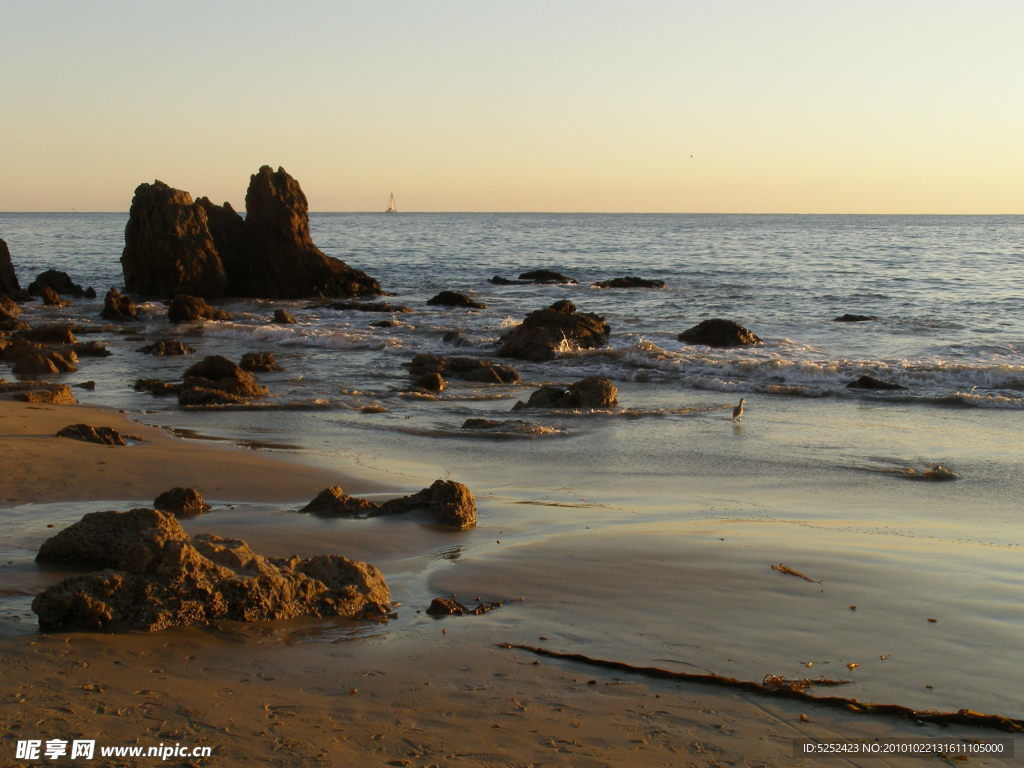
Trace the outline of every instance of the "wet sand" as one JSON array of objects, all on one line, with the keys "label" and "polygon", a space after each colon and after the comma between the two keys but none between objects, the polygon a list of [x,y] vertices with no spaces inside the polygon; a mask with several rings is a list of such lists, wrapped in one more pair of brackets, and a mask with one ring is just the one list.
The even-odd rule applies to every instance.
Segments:
[{"label": "wet sand", "polygon": [[[922,758],[797,758],[793,738],[1006,738],[1002,732],[962,727],[940,728],[687,684],[652,680],[495,647],[504,642],[532,644],[666,667],[666,662],[642,658],[644,631],[658,632],[657,608],[641,598],[644,580],[669,577],[679,584],[680,601],[660,610],[693,613],[693,629],[680,643],[700,646],[706,664],[726,629],[736,640],[719,648],[722,662],[759,642],[751,627],[768,622],[786,642],[841,620],[862,639],[891,636],[891,612],[871,615],[892,566],[881,557],[859,569],[810,558],[813,545],[796,537],[782,553],[789,563],[824,581],[825,588],[770,569],[755,546],[759,535],[749,525],[726,535],[717,530],[691,531],[684,545],[652,548],[652,540],[671,541],[664,531],[655,529],[578,547],[579,532],[529,548],[529,515],[550,513],[533,506],[516,522],[513,507],[500,499],[480,498],[481,527],[469,534],[442,534],[418,523],[397,520],[318,522],[274,507],[223,509],[185,523],[188,530],[237,535],[268,555],[334,550],[384,566],[395,595],[407,601],[389,625],[313,620],[172,631],[148,635],[28,634],[0,639],[4,762],[16,765],[55,764],[12,760],[17,739],[95,739],[98,745],[210,745],[215,756],[204,760],[96,760],[92,765],[331,766],[349,765],[468,766],[714,766],[921,765]],[[196,484],[212,499],[301,502],[332,482],[361,492],[359,479],[261,454],[179,440],[103,409],[0,403],[3,506],[43,501],[149,498],[173,485]],[[421,613],[429,595],[449,593],[510,601],[486,616],[433,620]],[[51,437],[61,426],[78,421],[112,427],[145,438],[140,445],[114,449]],[[636,628],[638,658],[600,642],[601,622],[627,623]],[[892,606],[949,646],[963,627],[945,628],[954,607],[935,626],[897,602]],[[624,567],[609,579],[606,564],[628,556],[633,536],[648,537],[637,550],[651,553],[642,567]],[[40,540],[51,533],[40,519],[20,542]],[[835,678],[846,658],[838,656],[816,670]],[[972,757],[965,765],[1012,765],[1012,759]],[[460,557],[459,545],[486,539],[496,543]],[[796,677],[804,649],[792,647],[792,669],[774,670]],[[721,607],[721,616],[696,621],[709,601]],[[770,622],[757,609],[773,601]],[[31,582],[59,577],[33,571]]]}]

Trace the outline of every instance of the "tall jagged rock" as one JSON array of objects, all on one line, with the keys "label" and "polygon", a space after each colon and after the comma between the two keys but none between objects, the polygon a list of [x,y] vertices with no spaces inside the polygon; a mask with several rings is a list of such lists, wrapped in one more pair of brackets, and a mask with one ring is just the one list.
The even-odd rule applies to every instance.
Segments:
[{"label": "tall jagged rock", "polygon": [[223,296],[227,287],[227,276],[209,227],[207,213],[203,206],[194,203],[189,192],[175,189],[158,180],[151,184],[140,184],[135,191],[125,232],[125,246],[121,260],[127,290],[134,293],[169,297],[179,293],[215,299]]},{"label": "tall jagged rock", "polygon": [[12,297],[20,296],[22,292],[15,272],[13,266],[8,246],[4,240],[0,238],[0,295],[8,295]]},{"label": "tall jagged rock", "polygon": [[189,194],[158,182],[140,185],[133,201],[122,262],[128,291],[165,296],[181,293],[207,298],[227,296],[270,298],[349,297],[379,295],[380,284],[370,276],[322,253],[313,242],[309,229],[308,202],[297,181],[281,168],[262,167],[251,178],[246,197],[246,214],[243,219],[227,202],[219,207],[203,196],[193,203]]}]

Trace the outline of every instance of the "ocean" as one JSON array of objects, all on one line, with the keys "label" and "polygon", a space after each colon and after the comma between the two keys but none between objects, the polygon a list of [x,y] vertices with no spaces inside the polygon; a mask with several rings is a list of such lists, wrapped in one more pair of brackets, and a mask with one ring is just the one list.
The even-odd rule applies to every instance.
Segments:
[{"label": "ocean", "polygon": [[[378,278],[390,302],[412,310],[392,315],[325,308],[314,301],[227,301],[232,321],[170,327],[160,302],[143,303],[145,317],[127,335],[98,317],[106,288],[124,285],[119,263],[127,214],[0,214],[0,227],[23,285],[46,268],[62,269],[100,295],[59,310],[26,305],[27,320],[58,317],[89,326],[114,355],[84,362],[66,381],[95,380],[95,391],[75,390],[82,402],[112,407],[191,439],[213,439],[273,451],[374,479],[382,497],[415,491],[439,476],[464,481],[478,497],[479,526],[471,532],[444,535],[387,521],[312,520],[283,509],[215,500],[215,510],[185,527],[259,539],[305,554],[328,547],[375,562],[405,606],[452,592],[513,602],[475,622],[510,642],[544,636],[557,648],[643,664],[697,668],[748,679],[818,673],[855,676],[858,699],[946,709],[968,707],[1024,717],[1024,694],[1016,683],[1024,659],[1024,312],[1024,217],[536,214],[311,214],[312,238],[322,250]],[[565,351],[551,363],[507,360],[523,377],[517,386],[452,382],[436,396],[413,392],[406,365],[417,352],[487,357],[526,313],[565,298],[611,323],[607,348]],[[272,351],[285,371],[257,376],[272,391],[259,408],[182,409],[173,400],[133,391],[136,378],[176,378],[202,354],[239,358],[246,351]],[[511,410],[541,384],[572,382],[592,374],[610,378],[619,389],[620,409],[590,412]],[[734,319],[764,339],[762,346],[723,350],[683,344],[676,335],[709,317]],[[139,339],[179,338],[198,349],[191,358],[156,358],[138,353]],[[93,506],[39,504],[7,511],[22,519],[76,520]],[[489,278],[551,268],[577,280],[575,285],[492,284]],[[467,292],[487,306],[483,311],[426,306],[427,299],[444,289]],[[666,281],[661,289],[598,289],[591,284],[627,274]],[[408,609],[382,633],[396,639],[426,619]],[[865,373],[906,388],[879,392],[847,388]],[[461,429],[470,416],[510,421],[496,433]],[[318,621],[308,642],[359,631]],[[366,530],[396,537],[394,550],[359,544]],[[8,598],[2,614],[27,624],[26,602]],[[278,306],[294,312],[298,325],[269,324]],[[875,316],[870,322],[833,322],[845,313]],[[740,396],[747,400],[742,420],[729,418]],[[936,465],[949,470],[956,479],[931,479]],[[461,331],[459,347],[442,340],[449,331]],[[118,509],[152,500],[110,500]],[[784,564],[814,581],[771,569]]]}]

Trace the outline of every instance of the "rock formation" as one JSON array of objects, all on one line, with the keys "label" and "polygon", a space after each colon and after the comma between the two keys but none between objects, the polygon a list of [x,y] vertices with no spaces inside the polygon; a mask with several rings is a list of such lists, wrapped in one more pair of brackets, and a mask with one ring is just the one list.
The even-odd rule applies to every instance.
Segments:
[{"label": "rock formation", "polygon": [[97,443],[110,446],[127,446],[127,439],[138,439],[124,435],[110,427],[95,427],[81,423],[66,426],[57,432],[56,436]]},{"label": "rock formation", "polygon": [[127,290],[147,295],[172,296],[178,292],[205,298],[218,298],[226,295],[269,298],[338,297],[372,296],[381,293],[378,281],[340,261],[325,255],[314,245],[309,231],[307,199],[296,181],[283,170],[264,166],[251,177],[246,197],[246,215],[244,219],[228,204],[216,206],[204,197],[193,203],[190,195],[158,181],[140,185],[136,190],[125,235],[125,248],[121,259]]},{"label": "rock formation", "polygon": [[487,306],[463,293],[445,290],[439,293],[427,301],[427,305],[434,306],[464,307],[468,308],[483,309]]},{"label": "rock formation", "polygon": [[281,559],[267,558],[252,552],[244,542],[206,534],[190,539],[172,514],[151,509],[136,509],[126,513],[94,512],[42,544],[36,560],[104,569],[70,578],[40,593],[31,604],[43,631],[90,630],[136,630],[151,631],[209,623],[219,619],[246,621],[332,615],[354,618],[384,618],[390,609],[390,595],[381,573],[373,566],[337,555]]},{"label": "rock formation", "polygon": [[211,306],[202,298],[184,294],[176,294],[168,306],[168,318],[171,323],[186,322],[204,320],[230,320],[230,314],[225,311]]},{"label": "rock formation", "polygon": [[324,517],[347,517],[364,518],[407,513],[414,511],[423,511],[430,515],[437,524],[462,530],[476,525],[476,508],[475,501],[468,487],[455,481],[438,479],[429,487],[409,496],[393,499],[381,504],[345,494],[341,487],[335,486],[326,489],[299,511]]},{"label": "rock formation", "polygon": [[30,294],[41,295],[44,288],[50,287],[59,295],[69,295],[79,298],[95,298],[95,292],[91,287],[83,289],[80,285],[74,283],[65,272],[50,269],[39,274],[35,280],[27,287]]},{"label": "rock formation", "polygon": [[521,273],[518,277],[519,280],[541,283],[562,284],[576,284],[577,281],[556,271],[544,269],[540,269]]},{"label": "rock formation", "polygon": [[171,513],[177,517],[185,517],[194,516],[207,511],[211,508],[204,500],[199,492],[193,488],[175,487],[159,495],[154,501],[154,509]]},{"label": "rock formation", "polygon": [[656,279],[646,279],[634,276],[627,276],[612,279],[597,283],[592,284],[592,287],[601,288],[662,288],[666,285],[665,281]]},{"label": "rock formation", "polygon": [[71,302],[66,301],[61,299],[58,293],[52,288],[52,287],[45,285],[41,288],[40,295],[44,306],[63,307],[71,306]]},{"label": "rock formation", "polygon": [[2,239],[0,239],[0,295],[5,295],[15,298],[20,297],[23,293],[15,272],[7,243]]},{"label": "rock formation", "polygon": [[870,316],[858,314],[845,313],[832,319],[833,322],[865,322],[874,321],[878,319],[876,316]]},{"label": "rock formation", "polygon": [[870,390],[891,391],[906,390],[907,387],[881,380],[866,374],[861,376],[856,380],[847,384],[847,388]]},{"label": "rock formation", "polygon": [[754,345],[763,343],[761,339],[746,328],[731,320],[719,319],[708,319],[678,335],[678,340],[691,344],[699,344],[719,348],[723,348]]},{"label": "rock formation", "polygon": [[139,352],[160,356],[179,356],[194,353],[195,349],[175,339],[164,340],[139,348]]},{"label": "rock formation", "polygon": [[208,356],[185,371],[183,384],[178,393],[179,403],[183,405],[202,405],[244,403],[253,398],[268,394],[267,388],[258,384],[252,374],[244,370],[238,365],[223,356]]},{"label": "rock formation", "polygon": [[104,301],[104,307],[101,313],[101,317],[108,320],[115,321],[138,320],[138,310],[132,299],[127,296],[123,295],[115,288],[111,288],[106,295]]},{"label": "rock formation", "polygon": [[499,384],[513,384],[518,382],[520,378],[518,372],[510,366],[479,358],[457,357],[444,357],[427,353],[423,353],[415,355],[409,366],[410,374],[417,377],[433,373],[463,380]]},{"label": "rock formation", "polygon": [[503,357],[509,357],[537,361],[552,360],[566,345],[582,348],[595,348],[607,345],[610,327],[603,317],[590,313],[578,313],[571,301],[563,300],[546,309],[537,310],[527,315],[521,324],[510,332],[504,339],[498,354]]},{"label": "rock formation", "polygon": [[617,389],[608,378],[591,376],[565,387],[548,385],[534,391],[527,402],[517,402],[513,410],[524,408],[551,408],[574,409],[611,408],[618,406]]},{"label": "rock formation", "polygon": [[286,370],[277,363],[273,354],[269,352],[248,352],[243,354],[239,364],[243,370],[251,372],[272,372]]},{"label": "rock formation", "polygon": [[293,314],[287,310],[282,308],[274,309],[273,321],[272,322],[276,324],[297,324],[297,321]]}]

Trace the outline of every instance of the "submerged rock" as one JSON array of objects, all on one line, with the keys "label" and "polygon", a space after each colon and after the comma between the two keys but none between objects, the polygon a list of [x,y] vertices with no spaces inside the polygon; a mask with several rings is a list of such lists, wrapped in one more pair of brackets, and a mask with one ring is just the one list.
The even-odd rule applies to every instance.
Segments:
[{"label": "submerged rock", "polygon": [[49,286],[44,286],[40,292],[42,302],[45,306],[64,307],[71,306],[71,302],[60,299],[59,295],[54,289]]},{"label": "submerged rock", "polygon": [[592,284],[593,287],[602,288],[662,288],[666,285],[665,281],[656,279],[646,279],[634,276],[626,276],[607,280],[601,282]]},{"label": "submerged rock", "polygon": [[566,347],[595,348],[606,346],[610,332],[610,327],[603,317],[594,314],[577,312],[571,301],[563,300],[546,309],[537,310],[528,314],[521,324],[504,337],[498,356],[538,361],[552,360]]},{"label": "submerged rock", "polygon": [[878,319],[876,316],[871,316],[846,313],[833,319],[833,322],[863,322],[874,321]]},{"label": "submerged rock", "polygon": [[274,309],[273,319],[272,322],[276,324],[297,324],[297,320],[292,313],[287,310],[282,308]]},{"label": "submerged rock", "polygon": [[462,293],[446,290],[439,293],[427,301],[427,305],[436,306],[464,307],[468,308],[483,309],[487,306]]},{"label": "submerged rock", "polygon": [[556,283],[563,284],[577,284],[577,281],[553,270],[540,269],[521,273],[518,277],[519,280],[539,283],[545,283],[552,284]]},{"label": "submerged rock", "polygon": [[410,374],[420,376],[430,373],[444,374],[451,378],[487,383],[504,384],[513,384],[518,382],[520,377],[517,371],[510,366],[493,362],[486,359],[462,357],[446,357],[425,353],[415,355],[409,366]]},{"label": "submerged rock", "polygon": [[331,486],[322,491],[310,502],[297,511],[323,517],[367,518],[379,515],[380,504],[346,494],[340,486]]},{"label": "submerged rock", "polygon": [[399,305],[393,305],[386,302],[363,302],[346,301],[342,302],[336,302],[329,305],[331,309],[342,311],[347,310],[365,312],[410,313],[414,311],[407,307]]},{"label": "submerged rock", "polygon": [[199,491],[193,488],[176,487],[160,494],[154,501],[153,505],[156,510],[173,513],[176,517],[188,517],[197,515],[207,511],[211,508],[204,500]]},{"label": "submerged rock", "polygon": [[699,344],[711,347],[722,348],[755,345],[763,343],[762,339],[744,327],[733,321],[722,319],[708,319],[678,335],[678,340],[691,344]]},{"label": "submerged rock", "polygon": [[892,391],[901,390],[907,390],[907,387],[881,380],[866,374],[861,376],[856,380],[847,384],[847,388],[870,390],[888,390]]},{"label": "submerged rock", "polygon": [[413,382],[414,387],[425,390],[439,392],[445,389],[446,383],[441,374],[435,371],[431,371],[419,375]]},{"label": "submerged rock", "polygon": [[269,352],[248,352],[243,354],[239,364],[243,370],[253,372],[273,372],[286,370],[277,363],[273,354]]},{"label": "submerged rock", "polygon": [[281,559],[267,558],[253,552],[243,541],[205,534],[190,539],[172,514],[151,509],[136,509],[129,512],[94,512],[42,544],[36,560],[105,569],[97,572],[75,576],[45,590],[31,603],[43,631],[93,630],[134,630],[151,631],[209,623],[219,619],[245,621],[335,615],[353,618],[381,618],[387,615],[391,598],[382,574],[371,565],[336,555]]},{"label": "submerged rock", "polygon": [[164,340],[139,348],[138,351],[143,353],[160,356],[177,356],[195,353],[194,348],[175,339],[168,340]]}]

